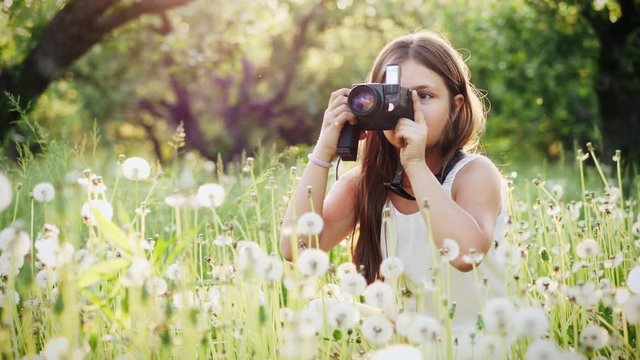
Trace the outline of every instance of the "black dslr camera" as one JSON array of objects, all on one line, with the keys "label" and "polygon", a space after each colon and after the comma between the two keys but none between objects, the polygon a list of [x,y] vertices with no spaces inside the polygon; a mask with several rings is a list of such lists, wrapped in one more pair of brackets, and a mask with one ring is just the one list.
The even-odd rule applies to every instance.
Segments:
[{"label": "black dslr camera", "polygon": [[357,119],[357,125],[353,126],[346,122],[340,134],[337,147],[337,153],[343,161],[356,161],[360,130],[390,130],[395,128],[397,121],[401,118],[413,119],[414,114],[411,94],[411,90],[400,86],[400,65],[391,64],[386,66],[386,83],[353,84],[346,103]]}]

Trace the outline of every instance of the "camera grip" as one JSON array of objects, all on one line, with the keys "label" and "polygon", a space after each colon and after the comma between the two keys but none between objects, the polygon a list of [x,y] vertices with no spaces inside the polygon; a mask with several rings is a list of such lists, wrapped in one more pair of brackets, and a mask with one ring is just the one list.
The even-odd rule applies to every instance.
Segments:
[{"label": "camera grip", "polygon": [[358,145],[359,138],[360,132],[360,128],[356,125],[352,125],[345,123],[340,133],[337,146],[337,154],[341,159],[343,161],[355,161],[357,157]]}]

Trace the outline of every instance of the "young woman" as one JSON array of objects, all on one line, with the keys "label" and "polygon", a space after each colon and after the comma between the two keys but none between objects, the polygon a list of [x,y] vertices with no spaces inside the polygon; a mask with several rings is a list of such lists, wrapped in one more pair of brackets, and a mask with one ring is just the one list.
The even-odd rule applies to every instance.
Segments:
[{"label": "young woman", "polygon": [[[427,287],[437,275],[448,274],[444,283],[448,304],[456,303],[454,328],[472,327],[487,297],[503,295],[505,291],[502,267],[495,261],[493,243],[501,240],[505,210],[500,173],[488,158],[474,153],[485,122],[485,112],[476,90],[469,80],[469,71],[461,56],[447,40],[431,32],[421,32],[396,38],[384,47],[374,62],[369,82],[384,83],[386,64],[399,64],[401,71],[400,85],[412,90],[414,121],[404,118],[399,120],[394,130],[366,131],[360,164],[343,175],[331,188],[329,194],[325,197],[330,162],[335,158],[339,134],[345,123],[355,124],[357,120],[346,104],[350,89],[345,88],[332,92],[323,120],[320,134],[285,216],[284,226],[295,224],[296,216],[311,210],[307,192],[308,187],[312,188],[313,209],[323,217],[324,226],[319,238],[319,247],[327,252],[353,232],[357,240],[353,249],[353,262],[363,268],[365,277],[370,282],[380,278],[379,268],[384,257],[395,256],[403,262],[407,288],[418,293]],[[399,161],[405,170],[401,186],[417,200],[409,200],[385,188],[384,183],[392,182]],[[290,260],[293,246],[311,246],[304,237],[297,245],[285,234],[281,240],[282,253]],[[455,240],[459,248],[459,256],[443,264],[440,250],[454,247],[449,239]],[[426,300],[413,304],[417,310],[434,311],[436,299]],[[444,169],[449,170],[443,179]]]}]

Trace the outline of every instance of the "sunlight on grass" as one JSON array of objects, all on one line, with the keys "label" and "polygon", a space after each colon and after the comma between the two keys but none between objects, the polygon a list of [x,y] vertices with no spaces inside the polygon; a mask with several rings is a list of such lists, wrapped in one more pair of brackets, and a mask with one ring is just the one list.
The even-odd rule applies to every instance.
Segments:
[{"label": "sunlight on grass", "polygon": [[[381,264],[385,279],[368,285],[350,260],[350,237],[328,254],[316,249],[299,249],[292,263],[283,262],[278,249],[281,231],[303,234],[314,237],[322,230],[322,218],[302,213],[296,228],[280,229],[280,221],[305,159],[300,148],[290,148],[280,153],[265,148],[237,163],[212,162],[179,150],[183,144],[177,144],[175,161],[164,168],[139,157],[89,153],[54,144],[42,156],[26,157],[0,174],[0,240],[1,306],[0,350],[7,359],[40,355],[47,359],[128,357],[244,359],[419,358],[493,359],[498,358],[630,358],[639,356],[637,342],[640,319],[640,220],[638,216],[638,181],[634,179],[624,186],[620,172],[584,165],[594,157],[593,148],[577,155],[575,166],[553,168],[548,178],[526,178],[513,172],[505,177],[510,217],[505,241],[493,247],[507,271],[508,298],[478,299],[486,304],[474,327],[462,334],[451,334],[450,324],[457,311],[440,289],[450,271],[440,271],[436,279],[413,294],[404,287],[402,264],[391,258]],[[430,291],[440,295],[442,319],[406,311],[408,298],[426,296]],[[442,267],[460,255],[454,238],[441,251]],[[622,161],[617,153],[614,166]]]}]

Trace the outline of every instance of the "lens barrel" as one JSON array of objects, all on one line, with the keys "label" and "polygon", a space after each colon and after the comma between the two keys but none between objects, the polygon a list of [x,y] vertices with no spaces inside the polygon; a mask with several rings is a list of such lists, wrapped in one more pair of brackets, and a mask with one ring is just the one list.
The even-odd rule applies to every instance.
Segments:
[{"label": "lens barrel", "polygon": [[356,116],[366,116],[376,111],[377,108],[380,107],[381,99],[379,92],[375,89],[367,85],[357,85],[350,91],[347,103],[349,107]]}]

